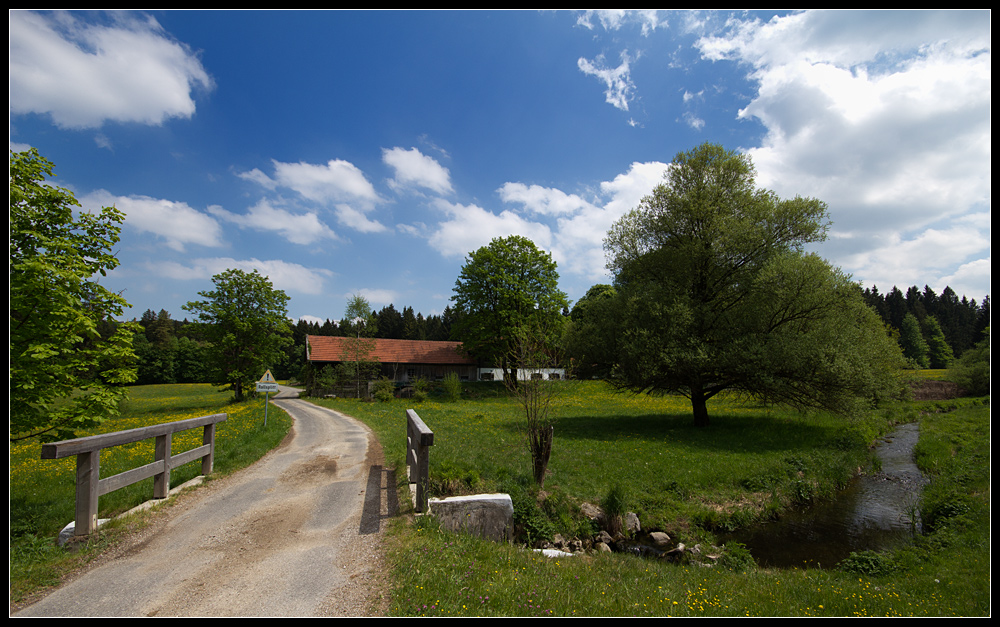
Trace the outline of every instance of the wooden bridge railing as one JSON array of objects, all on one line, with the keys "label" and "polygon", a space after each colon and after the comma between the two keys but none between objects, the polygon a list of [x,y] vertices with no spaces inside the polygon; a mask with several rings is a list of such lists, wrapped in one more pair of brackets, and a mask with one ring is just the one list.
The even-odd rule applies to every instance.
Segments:
[{"label": "wooden bridge railing", "polygon": [[410,409],[406,411],[407,421],[407,470],[408,480],[414,493],[414,507],[416,512],[425,512],[427,508],[427,490],[429,478],[429,447],[433,445],[433,433],[423,422],[414,410]]},{"label": "wooden bridge railing", "polygon": [[[150,477],[154,477],[154,498],[166,498],[169,493],[170,470],[200,458],[202,465],[202,475],[212,473],[214,458],[215,424],[227,420],[227,414],[217,414],[112,433],[91,436],[42,445],[41,459],[57,459],[76,455],[76,503],[74,536],[90,535],[97,528],[98,501],[100,496]],[[100,479],[100,450],[136,442],[155,437],[154,462],[104,479]],[[172,433],[204,426],[203,446],[175,455],[171,455]]]}]

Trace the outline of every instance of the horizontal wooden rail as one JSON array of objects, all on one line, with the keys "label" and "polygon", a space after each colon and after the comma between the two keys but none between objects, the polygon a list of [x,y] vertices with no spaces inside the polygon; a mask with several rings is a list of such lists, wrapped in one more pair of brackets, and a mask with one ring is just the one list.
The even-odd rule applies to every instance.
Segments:
[{"label": "horizontal wooden rail", "polygon": [[429,448],[433,443],[433,433],[423,422],[414,410],[410,409],[406,411],[407,421],[407,468],[408,480],[412,487],[415,483],[414,507],[416,512],[426,512],[428,498],[427,491],[429,479]]},{"label": "horizontal wooden rail", "polygon": [[[46,444],[42,444],[41,459],[57,459],[75,455],[77,459],[76,470],[76,518],[74,535],[81,536],[92,534],[97,525],[98,501],[100,496],[150,477],[154,478],[154,498],[166,498],[169,493],[170,470],[200,458],[202,463],[202,474],[206,475],[212,472],[214,461],[215,424],[227,420],[227,414],[221,413],[212,415]],[[100,450],[107,448],[141,441],[156,437],[154,448],[154,462],[104,479],[100,479]],[[171,455],[172,434],[199,427],[204,427],[203,445],[175,456]]]}]

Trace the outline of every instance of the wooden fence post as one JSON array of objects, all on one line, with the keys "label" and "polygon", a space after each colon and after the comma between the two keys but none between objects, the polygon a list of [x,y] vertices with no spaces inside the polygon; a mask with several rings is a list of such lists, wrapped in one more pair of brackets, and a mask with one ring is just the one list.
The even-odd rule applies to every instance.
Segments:
[{"label": "wooden fence post", "polygon": [[98,512],[98,493],[100,450],[78,454],[76,462],[76,499],[75,516],[76,522],[75,535],[88,535],[96,529]]},{"label": "wooden fence post", "polygon": [[407,470],[409,483],[415,486],[415,497],[414,506],[416,512],[425,512],[427,508],[427,491],[429,480],[429,448],[433,443],[433,433],[423,422],[414,410],[410,409],[406,411],[407,417]]}]

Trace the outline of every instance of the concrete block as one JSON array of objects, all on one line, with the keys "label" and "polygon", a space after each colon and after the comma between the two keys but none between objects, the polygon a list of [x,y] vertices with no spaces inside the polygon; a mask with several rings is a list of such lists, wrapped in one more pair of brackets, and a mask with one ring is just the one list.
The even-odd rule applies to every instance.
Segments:
[{"label": "concrete block", "polygon": [[513,506],[510,496],[506,494],[484,494],[436,499],[429,499],[429,513],[437,518],[442,529],[453,531],[463,531],[496,541],[509,540],[512,522]]}]

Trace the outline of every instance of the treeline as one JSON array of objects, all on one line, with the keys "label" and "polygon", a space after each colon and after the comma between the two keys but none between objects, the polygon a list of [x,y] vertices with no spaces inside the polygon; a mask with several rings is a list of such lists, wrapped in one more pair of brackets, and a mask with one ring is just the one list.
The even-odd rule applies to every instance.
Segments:
[{"label": "treeline", "polygon": [[[433,315],[425,318],[421,313],[414,313],[413,307],[406,307],[400,312],[391,304],[378,311],[372,311],[375,329],[366,331],[372,337],[386,339],[424,340],[443,341],[451,340],[451,329],[457,318],[457,313],[450,306],[446,306],[441,316]],[[303,344],[305,335],[344,336],[348,333],[333,320],[327,319],[324,323],[299,321],[296,326],[296,333],[301,333]]]},{"label": "treeline", "polygon": [[917,366],[927,368],[945,368],[987,336],[987,329],[990,323],[989,296],[985,296],[981,303],[957,295],[949,286],[939,295],[927,286],[922,290],[913,285],[904,293],[895,286],[886,294],[881,294],[877,287],[864,289],[864,299],[882,318],[884,322],[899,332],[899,341],[905,356]]},{"label": "treeline", "polygon": [[[137,360],[137,385],[173,383],[200,383],[208,380],[209,344],[204,338],[202,325],[193,321],[172,319],[168,311],[161,309],[158,314],[148,309],[138,321],[144,331],[133,338],[133,346]],[[423,316],[407,306],[400,312],[392,304],[372,313],[374,329],[367,331],[377,338],[421,340],[448,340],[457,315],[451,307],[446,307],[442,315]],[[279,379],[297,378],[306,364],[305,341],[307,335],[347,336],[347,326],[340,326],[336,320],[328,319],[324,322],[300,320],[293,324],[289,322],[289,333],[293,341],[287,350],[283,362],[272,366],[272,374]]]}]

